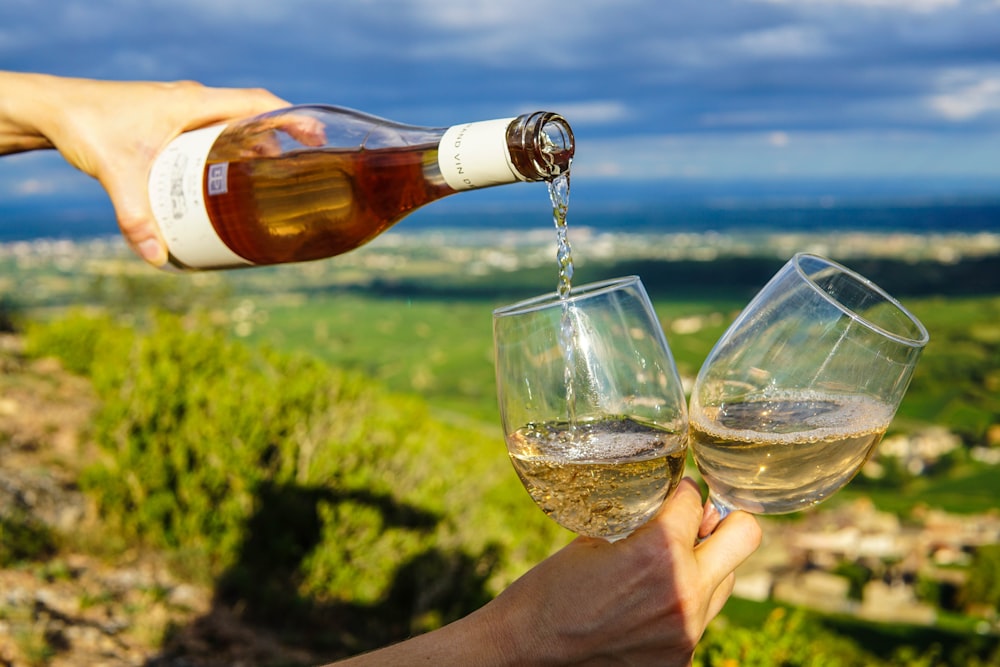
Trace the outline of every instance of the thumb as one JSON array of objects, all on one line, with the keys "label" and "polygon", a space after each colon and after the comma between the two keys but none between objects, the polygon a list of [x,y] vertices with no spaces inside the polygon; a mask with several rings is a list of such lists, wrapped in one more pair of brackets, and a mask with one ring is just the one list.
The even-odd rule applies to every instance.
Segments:
[{"label": "thumb", "polygon": [[161,267],[167,262],[168,256],[167,247],[153,215],[147,192],[148,188],[145,178],[145,170],[128,169],[121,173],[108,175],[103,184],[112,202],[119,227],[127,243],[146,262],[156,267]]}]

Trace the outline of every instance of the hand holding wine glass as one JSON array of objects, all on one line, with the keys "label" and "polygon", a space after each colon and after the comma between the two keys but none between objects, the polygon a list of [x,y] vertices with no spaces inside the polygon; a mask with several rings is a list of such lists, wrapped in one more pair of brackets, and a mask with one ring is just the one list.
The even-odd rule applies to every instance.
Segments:
[{"label": "hand holding wine glass", "polygon": [[498,395],[505,438],[513,465],[533,500],[558,523],[579,534],[613,541],[624,538],[654,515],[679,482],[684,468],[687,438],[687,415],[683,390],[665,337],[640,280],[634,276],[575,288],[564,298],[554,293],[495,310],[494,331]]},{"label": "hand holding wine glass", "polygon": [[710,490],[710,498],[722,517],[735,508],[759,514],[788,513],[819,503],[849,482],[871,455],[894,416],[928,336],[925,327],[898,302],[867,279],[832,261],[802,252],[794,256],[753,299],[715,346],[701,369],[690,399],[691,443],[695,461]]}]

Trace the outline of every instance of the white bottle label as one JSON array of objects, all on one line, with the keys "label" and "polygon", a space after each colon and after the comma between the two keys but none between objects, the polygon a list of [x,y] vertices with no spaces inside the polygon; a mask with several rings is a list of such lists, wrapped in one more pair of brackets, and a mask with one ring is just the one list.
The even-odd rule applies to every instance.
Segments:
[{"label": "white bottle label", "polygon": [[[171,255],[180,263],[190,268],[217,268],[252,264],[229,249],[218,236],[208,216],[203,193],[203,180],[208,153],[226,125],[218,125],[185,133],[175,138],[155,160],[149,176],[149,191],[151,206]],[[227,163],[211,166],[207,186],[211,195],[225,193],[227,186]]]},{"label": "white bottle label", "polygon": [[454,190],[458,191],[479,188],[525,180],[512,165],[506,138],[506,129],[514,118],[496,120],[475,122],[451,127],[444,134],[439,144],[438,161],[439,169],[447,184]]}]

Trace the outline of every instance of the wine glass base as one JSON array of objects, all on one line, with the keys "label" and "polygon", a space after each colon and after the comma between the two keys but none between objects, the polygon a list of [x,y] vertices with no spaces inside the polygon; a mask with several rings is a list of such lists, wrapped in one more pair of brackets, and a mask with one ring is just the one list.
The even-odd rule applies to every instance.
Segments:
[{"label": "wine glass base", "polygon": [[698,541],[700,542],[708,538],[716,529],[721,522],[731,513],[737,509],[733,506],[721,500],[714,495],[710,493],[708,506],[706,508],[698,534]]},{"label": "wine glass base", "polygon": [[732,512],[736,510],[735,507],[721,500],[713,494],[710,494],[709,499],[712,507],[718,515],[718,519],[720,522],[728,516]]},{"label": "wine glass base", "polygon": [[631,535],[633,531],[629,531],[629,532],[612,536],[602,536],[599,538],[609,543],[614,543],[623,540]]}]

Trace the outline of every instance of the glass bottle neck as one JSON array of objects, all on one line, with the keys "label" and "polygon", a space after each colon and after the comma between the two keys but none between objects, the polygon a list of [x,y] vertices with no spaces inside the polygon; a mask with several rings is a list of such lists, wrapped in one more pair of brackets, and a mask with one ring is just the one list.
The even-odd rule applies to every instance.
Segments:
[{"label": "glass bottle neck", "polygon": [[568,171],[575,151],[574,136],[571,128],[566,120],[560,115],[550,112],[539,111],[517,117],[508,127],[506,137],[511,160],[514,167],[526,180],[551,180]]},{"label": "glass bottle neck", "polygon": [[449,127],[440,138],[438,156],[438,167],[446,183],[455,191],[481,188],[520,181],[552,180],[569,169],[574,150],[572,129],[562,117],[550,112],[536,112],[512,118],[471,123]]}]

